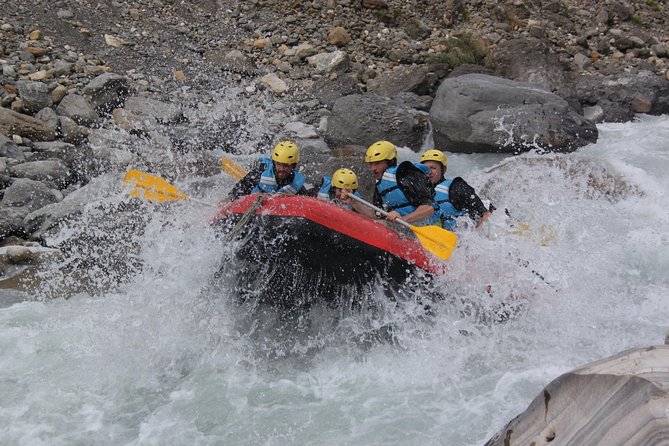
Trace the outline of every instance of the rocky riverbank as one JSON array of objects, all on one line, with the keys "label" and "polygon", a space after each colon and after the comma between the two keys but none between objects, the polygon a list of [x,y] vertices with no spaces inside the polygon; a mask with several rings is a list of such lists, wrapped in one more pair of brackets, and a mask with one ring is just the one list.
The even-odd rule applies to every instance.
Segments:
[{"label": "rocky riverbank", "polygon": [[[203,176],[216,172],[212,150],[255,152],[281,136],[296,139],[306,150],[324,157],[343,146],[363,146],[381,137],[418,149],[433,124],[436,144],[449,151],[521,151],[535,148],[570,151],[597,138],[592,122],[629,120],[637,113],[663,114],[669,111],[669,38],[666,32],[666,4],[649,0],[592,2],[519,1],[503,5],[490,1],[450,1],[325,0],[282,2],[271,0],[178,2],[149,0],[132,2],[12,2],[3,6],[4,17],[0,27],[0,184],[4,198],[0,206],[0,238],[14,236],[39,241],[45,229],[44,219],[27,216],[57,203],[98,175],[136,165],[153,166],[162,151],[187,155],[188,172]],[[479,91],[478,101],[486,99],[487,120],[471,119],[481,106],[472,107],[471,91]],[[442,81],[470,72],[499,77],[451,83],[447,88]],[[171,165],[172,177],[182,174],[184,162]],[[223,98],[236,106],[212,112]],[[511,124],[504,134],[495,133],[499,123]],[[127,150],[132,145],[149,145],[153,150]],[[537,135],[530,142],[513,135]],[[452,129],[475,128],[467,134]],[[515,82],[503,84],[499,76]]]}]

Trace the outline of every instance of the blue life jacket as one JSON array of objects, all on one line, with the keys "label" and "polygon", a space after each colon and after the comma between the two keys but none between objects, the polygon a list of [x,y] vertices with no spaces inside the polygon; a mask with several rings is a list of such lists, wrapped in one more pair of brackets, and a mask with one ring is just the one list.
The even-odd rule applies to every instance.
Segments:
[{"label": "blue life jacket", "polygon": [[447,179],[436,185],[434,189],[435,191],[435,201],[438,205],[440,209],[440,216],[443,228],[449,230],[453,230],[456,226],[456,218],[467,213],[464,211],[458,211],[452,204],[449,199],[449,189],[453,179]]},{"label": "blue life jacket", "polygon": [[[331,177],[324,176],[323,179],[323,183],[319,191],[317,196],[318,198],[326,201],[330,201],[330,192],[332,188],[332,181]],[[351,205],[347,205],[341,204],[345,208],[351,210],[353,209]],[[357,191],[353,191],[353,194],[359,197],[361,197],[360,193],[356,190]]]},{"label": "blue life jacket", "polygon": [[[415,211],[416,207],[411,204],[400,188],[396,178],[396,173],[398,166],[392,166],[385,171],[381,179],[376,185],[377,191],[383,202],[384,206],[388,212],[396,210],[402,217]],[[421,221],[412,223],[416,226],[431,225],[439,222],[440,213],[435,203],[435,211],[433,215]],[[429,168],[423,164],[411,163],[416,167],[423,171],[427,175]]]},{"label": "blue life jacket", "polygon": [[261,157],[259,161],[264,164],[265,168],[261,175],[260,182],[251,192],[280,193],[294,195],[298,193],[304,186],[306,179],[306,177],[293,169],[293,174],[294,176],[292,182],[280,188],[278,188],[275,175],[273,161],[268,157]]}]

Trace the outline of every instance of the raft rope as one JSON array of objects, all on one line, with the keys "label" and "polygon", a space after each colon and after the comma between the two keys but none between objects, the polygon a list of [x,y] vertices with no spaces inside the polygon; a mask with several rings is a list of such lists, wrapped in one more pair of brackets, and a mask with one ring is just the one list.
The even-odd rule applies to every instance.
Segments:
[{"label": "raft rope", "polygon": [[250,220],[257,210],[261,208],[263,204],[264,197],[260,195],[255,198],[255,199],[248,210],[244,213],[240,219],[231,230],[224,238],[224,242],[229,242],[233,240],[241,231]]}]

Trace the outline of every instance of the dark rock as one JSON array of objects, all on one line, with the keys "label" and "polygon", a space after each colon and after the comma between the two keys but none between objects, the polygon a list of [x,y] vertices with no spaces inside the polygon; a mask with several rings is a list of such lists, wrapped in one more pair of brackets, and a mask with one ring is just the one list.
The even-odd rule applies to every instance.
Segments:
[{"label": "dark rock", "polygon": [[486,66],[497,74],[509,79],[528,82],[550,91],[560,90],[565,83],[562,65],[557,57],[551,50],[546,42],[535,38],[528,38],[524,39],[513,39],[499,44],[494,51],[490,52],[486,57]]},{"label": "dark rock", "polygon": [[472,74],[444,80],[440,86],[430,111],[435,146],[441,149],[456,152],[497,152],[516,153],[538,148],[551,151],[570,152],[586,144],[596,142],[598,133],[595,125],[578,114],[566,101],[554,94],[540,89],[533,85],[480,74]]},{"label": "dark rock", "polygon": [[356,79],[350,76],[340,76],[334,80],[330,80],[326,78],[321,78],[315,82],[312,88],[311,94],[319,100],[323,105],[332,106],[336,100],[344,96],[361,93],[361,92]]},{"label": "dark rock", "polygon": [[376,79],[370,79],[367,83],[368,91],[374,92],[381,95],[388,96],[392,96],[401,92],[410,92],[422,94],[430,90],[431,85],[427,85],[427,76],[429,69],[427,65],[400,65],[391,70],[382,72]]},{"label": "dark rock", "polygon": [[5,157],[17,159],[21,160],[25,158],[22,150],[13,142],[13,140],[0,133],[0,157]]},{"label": "dark rock", "polygon": [[17,83],[17,87],[19,96],[23,101],[23,107],[28,113],[33,114],[46,107],[50,107],[53,103],[51,98],[49,89],[47,85],[41,82],[31,81],[21,81]]},{"label": "dark rock", "polygon": [[59,118],[56,112],[52,108],[48,107],[40,110],[34,117],[41,121],[50,129],[54,132],[59,132]]},{"label": "dark rock", "polygon": [[89,126],[99,122],[99,116],[89,101],[82,96],[75,94],[67,94],[62,100],[56,109],[57,113],[62,116],[68,117],[75,121],[76,123]]},{"label": "dark rock", "polygon": [[57,159],[52,160],[28,162],[16,165],[11,167],[10,171],[13,176],[20,178],[26,178],[43,182],[53,187],[61,189],[69,185],[73,177],[72,173],[68,167],[61,161]]},{"label": "dark rock", "polygon": [[5,190],[3,199],[0,204],[4,207],[24,207],[27,209],[26,214],[49,204],[57,202],[62,199],[62,195],[58,195],[43,183],[25,178],[18,178]]},{"label": "dark rock", "polygon": [[576,80],[575,94],[582,103],[590,105],[598,105],[603,109],[605,122],[624,122],[630,120],[639,109],[647,110],[650,103],[650,109],[647,113],[657,115],[669,113],[669,81],[666,77],[658,76],[651,72],[646,71],[635,74],[627,73],[605,76],[595,76],[585,75]]},{"label": "dark rock", "polygon": [[83,90],[83,95],[97,111],[104,113],[109,113],[114,109],[122,106],[124,101],[128,94],[130,85],[128,78],[115,73],[104,73],[91,81]]},{"label": "dark rock", "polygon": [[325,140],[332,146],[355,144],[367,146],[376,141],[384,139],[391,141],[399,146],[408,146],[416,150],[420,148],[428,130],[428,118],[427,114],[407,107],[398,100],[388,98],[372,93],[361,95],[352,95],[340,98],[335,102],[328,124]]}]

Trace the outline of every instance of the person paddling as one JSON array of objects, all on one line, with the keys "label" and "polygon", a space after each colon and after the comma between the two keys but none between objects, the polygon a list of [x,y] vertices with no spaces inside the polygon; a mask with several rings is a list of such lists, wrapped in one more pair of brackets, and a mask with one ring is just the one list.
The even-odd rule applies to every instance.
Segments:
[{"label": "person paddling", "polygon": [[291,141],[282,141],[275,146],[271,154],[271,158],[264,156],[258,159],[251,167],[249,171],[232,189],[228,196],[228,200],[233,200],[247,194],[260,192],[269,193],[278,193],[294,195],[307,195],[312,188],[304,175],[296,170],[300,158],[298,145]]},{"label": "person paddling", "polygon": [[452,230],[457,226],[457,218],[466,215],[474,221],[478,227],[490,217],[491,213],[485,206],[474,190],[461,176],[453,179],[444,179],[448,164],[446,155],[441,151],[432,149],[424,152],[420,158],[420,162],[429,168],[428,177],[434,188],[436,202],[439,206],[442,225],[445,229]]},{"label": "person paddling", "polygon": [[342,196],[349,200],[351,199],[344,195],[344,189],[351,190],[353,194],[360,197],[360,194],[357,190],[359,185],[357,175],[351,170],[346,168],[342,168],[335,171],[331,177],[323,177],[317,196],[320,199],[340,204],[350,210],[354,210],[350,204],[343,204]]},{"label": "person paddling", "polygon": [[[376,181],[373,200],[373,205],[388,210],[387,220],[392,222],[399,218],[415,226],[419,226],[439,224],[439,215],[438,208],[433,199],[434,193],[427,178],[428,168],[424,165],[405,162],[397,165],[397,150],[394,144],[388,141],[377,141],[368,147],[365,159]],[[370,218],[378,218],[374,210],[344,195],[341,202],[352,206],[357,212]],[[352,192],[351,188],[344,188],[344,194]]]}]

